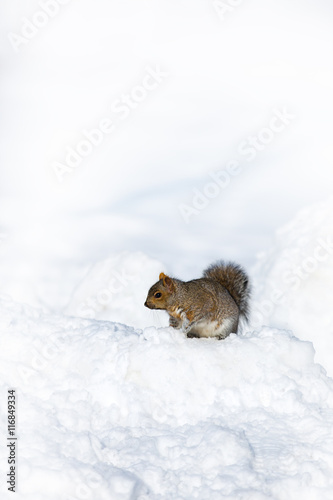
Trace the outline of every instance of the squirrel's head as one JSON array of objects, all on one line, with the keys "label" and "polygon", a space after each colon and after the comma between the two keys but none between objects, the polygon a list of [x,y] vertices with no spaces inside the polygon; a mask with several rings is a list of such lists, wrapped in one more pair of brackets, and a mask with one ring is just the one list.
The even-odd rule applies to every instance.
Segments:
[{"label": "squirrel's head", "polygon": [[163,273],[160,273],[159,277],[159,281],[153,285],[150,289],[148,293],[147,298],[144,304],[147,307],[151,309],[167,309],[170,304],[170,298],[175,290],[175,284],[173,279],[167,276]]}]

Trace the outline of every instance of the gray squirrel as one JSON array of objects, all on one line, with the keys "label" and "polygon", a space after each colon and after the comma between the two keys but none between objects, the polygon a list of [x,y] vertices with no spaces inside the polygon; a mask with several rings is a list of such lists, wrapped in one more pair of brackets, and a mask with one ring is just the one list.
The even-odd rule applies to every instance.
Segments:
[{"label": "gray squirrel", "polygon": [[219,261],[206,269],[203,273],[203,277],[186,282],[168,276],[163,273],[159,274],[159,280],[150,289],[144,305],[151,309],[167,310],[169,317],[169,323],[172,327],[180,329],[190,337],[213,337],[224,340],[230,333],[237,333],[240,318],[248,321],[249,315],[250,288],[249,279],[245,271],[238,265],[231,262],[227,263]]}]

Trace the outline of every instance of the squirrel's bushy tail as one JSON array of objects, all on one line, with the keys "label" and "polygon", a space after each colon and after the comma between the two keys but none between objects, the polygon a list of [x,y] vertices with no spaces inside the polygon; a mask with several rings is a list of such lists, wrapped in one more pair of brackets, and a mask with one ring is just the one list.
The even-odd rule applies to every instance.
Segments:
[{"label": "squirrel's bushy tail", "polygon": [[204,271],[203,277],[213,279],[217,281],[226,288],[235,301],[239,309],[241,315],[247,320],[249,319],[249,308],[250,288],[249,279],[245,271],[238,265],[231,262],[226,264],[223,260],[213,264]]}]

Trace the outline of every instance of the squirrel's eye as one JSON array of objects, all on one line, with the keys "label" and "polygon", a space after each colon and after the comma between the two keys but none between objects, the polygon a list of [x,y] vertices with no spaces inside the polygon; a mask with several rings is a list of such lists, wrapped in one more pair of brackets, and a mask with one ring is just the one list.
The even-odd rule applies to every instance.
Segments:
[{"label": "squirrel's eye", "polygon": [[159,292],[156,292],[154,295],[155,298],[159,298],[163,295]]}]

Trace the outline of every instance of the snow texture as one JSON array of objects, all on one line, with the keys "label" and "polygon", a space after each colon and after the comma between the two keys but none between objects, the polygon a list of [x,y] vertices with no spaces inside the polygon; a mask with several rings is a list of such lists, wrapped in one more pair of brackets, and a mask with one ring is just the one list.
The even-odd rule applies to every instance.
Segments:
[{"label": "snow texture", "polygon": [[297,339],[292,333],[266,327],[240,336],[233,334],[223,342],[210,339],[189,339],[171,328],[146,328],[142,331],[121,324],[95,320],[49,316],[35,309],[3,299],[1,303],[1,379],[4,399],[7,385],[18,387],[20,477],[18,498],[41,500],[64,498],[125,499],[261,499],[330,499],[333,491],[333,383],[320,365],[314,363],[314,350],[311,343]]},{"label": "snow texture", "polygon": [[269,250],[260,254],[254,270],[256,277],[256,288],[254,308],[252,322],[257,325],[268,324],[292,330],[296,336],[302,339],[312,341],[316,351],[316,361],[324,365],[330,376],[333,376],[332,356],[333,352],[333,318],[332,314],[333,292],[332,286],[333,280],[333,199],[331,198],[325,202],[309,206],[298,213],[296,217],[278,231],[274,242]]}]

